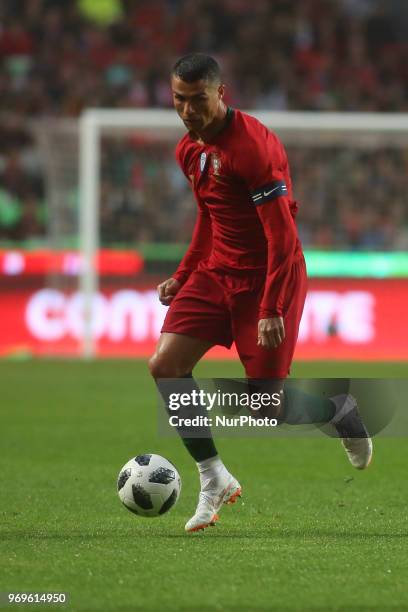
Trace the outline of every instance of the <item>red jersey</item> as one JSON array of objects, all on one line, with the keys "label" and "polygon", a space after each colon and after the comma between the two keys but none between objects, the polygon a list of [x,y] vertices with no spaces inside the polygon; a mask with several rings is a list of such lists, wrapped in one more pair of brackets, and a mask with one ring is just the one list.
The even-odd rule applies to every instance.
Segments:
[{"label": "red jersey", "polygon": [[294,221],[298,205],[292,198],[292,188],[286,152],[278,137],[256,119],[237,110],[228,109],[226,123],[221,132],[209,143],[196,142],[188,132],[179,142],[176,149],[176,158],[183,172],[191,183],[198,205],[198,215],[190,246],[173,277],[183,283],[198,266],[229,273],[236,275],[265,274],[265,288],[259,314],[260,318],[284,315],[282,311],[288,277],[292,264],[303,256]]}]

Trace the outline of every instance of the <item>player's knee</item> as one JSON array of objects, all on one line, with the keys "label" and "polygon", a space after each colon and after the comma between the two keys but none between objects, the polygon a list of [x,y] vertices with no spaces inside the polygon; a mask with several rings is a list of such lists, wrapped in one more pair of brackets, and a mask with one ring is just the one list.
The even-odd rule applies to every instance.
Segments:
[{"label": "player's knee", "polygon": [[183,364],[179,363],[168,355],[164,354],[154,354],[150,359],[148,363],[150,372],[153,378],[157,379],[164,378],[177,378],[185,376],[189,373],[189,368],[184,367]]}]

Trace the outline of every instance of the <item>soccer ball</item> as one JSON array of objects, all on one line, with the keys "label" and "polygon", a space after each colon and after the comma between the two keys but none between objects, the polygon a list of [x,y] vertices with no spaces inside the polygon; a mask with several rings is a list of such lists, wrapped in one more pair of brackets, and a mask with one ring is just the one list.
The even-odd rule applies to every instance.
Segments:
[{"label": "soccer ball", "polygon": [[175,505],[181,490],[181,480],[176,467],[165,458],[155,454],[143,454],[129,460],[120,470],[117,482],[117,489],[120,500],[127,509],[138,515],[148,517],[154,517],[162,515]]}]

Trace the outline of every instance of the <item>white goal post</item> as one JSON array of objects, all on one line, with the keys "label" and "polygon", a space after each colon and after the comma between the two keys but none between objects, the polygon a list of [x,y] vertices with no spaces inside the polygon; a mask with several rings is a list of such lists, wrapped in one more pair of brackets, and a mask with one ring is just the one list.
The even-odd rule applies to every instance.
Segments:
[{"label": "white goal post", "polygon": [[[80,215],[79,219],[80,239],[80,249],[83,263],[80,284],[84,302],[84,330],[82,352],[83,358],[92,358],[95,354],[92,330],[92,299],[98,288],[98,276],[95,264],[95,258],[99,245],[100,156],[101,134],[111,131],[118,132],[138,130],[159,132],[163,136],[167,134],[175,138],[185,130],[174,110],[148,109],[129,110],[111,109],[86,109],[80,117],[79,150]],[[312,112],[272,112],[248,111],[280,136],[285,144],[297,144],[319,146],[326,146],[335,144],[359,146],[370,148],[387,145],[402,147],[408,146],[408,113],[360,113]]]}]

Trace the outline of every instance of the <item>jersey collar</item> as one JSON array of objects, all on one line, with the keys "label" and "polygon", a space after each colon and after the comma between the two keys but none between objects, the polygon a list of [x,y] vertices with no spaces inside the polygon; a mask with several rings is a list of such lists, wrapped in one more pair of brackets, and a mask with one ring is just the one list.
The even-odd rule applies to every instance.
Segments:
[{"label": "jersey collar", "polygon": [[[225,121],[220,131],[210,140],[205,142],[204,144],[206,145],[210,145],[215,143],[218,139],[224,135],[228,128],[231,124],[234,117],[235,112],[233,108],[228,106],[227,109],[225,117]],[[191,137],[191,134],[189,134],[192,141],[197,142],[197,140]]]}]

